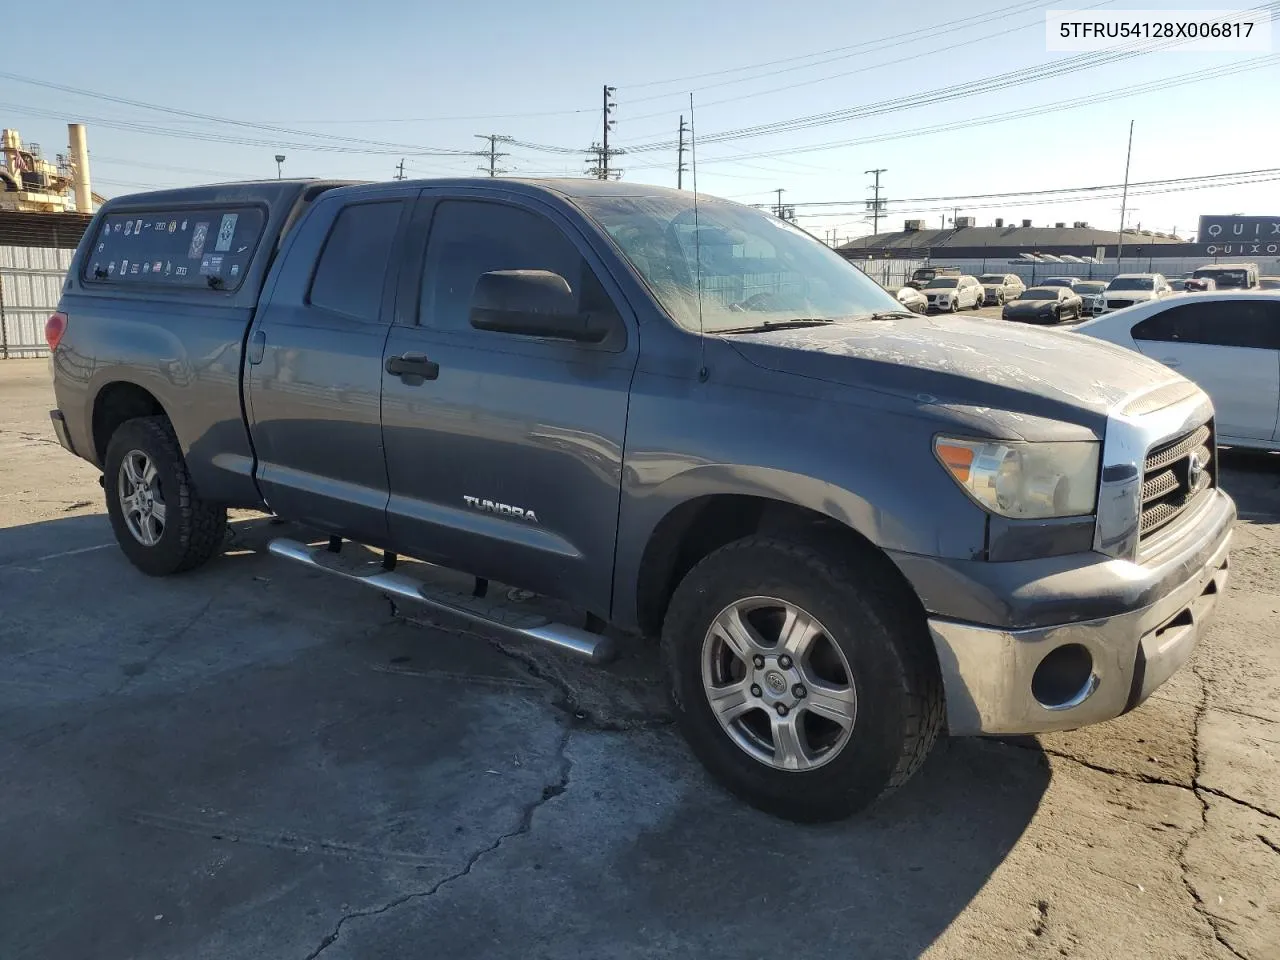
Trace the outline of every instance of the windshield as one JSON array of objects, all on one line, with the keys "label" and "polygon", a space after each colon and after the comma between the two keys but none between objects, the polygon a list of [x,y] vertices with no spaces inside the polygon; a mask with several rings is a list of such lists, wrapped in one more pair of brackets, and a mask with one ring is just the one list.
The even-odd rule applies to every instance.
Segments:
[{"label": "windshield", "polygon": [[980,282],[985,285],[1003,285],[1005,282],[1005,277],[1002,275],[984,275],[980,278]]},{"label": "windshield", "polygon": [[938,278],[931,281],[926,285],[925,289],[934,289],[953,288],[958,285],[958,278],[954,277],[948,278]]},{"label": "windshield", "polygon": [[1041,282],[1043,286],[1060,287],[1071,287],[1072,281],[1068,278],[1048,278]]},{"label": "windshield", "polygon": [[1214,279],[1218,288],[1244,288],[1247,283],[1247,273],[1243,270],[1209,270],[1198,270],[1192,275],[1198,279]]},{"label": "windshield", "polygon": [[1058,293],[1056,289],[1040,289],[1032,288],[1016,299],[1021,300],[1054,300],[1058,299]]},{"label": "windshield", "polygon": [[689,330],[699,330],[699,273],[701,282],[701,329],[711,332],[797,319],[830,319],[902,310],[896,299],[849,262],[815,238],[792,225],[754,209],[721,200],[698,198],[697,233],[691,196],[578,197],[576,203],[608,233],[671,317]]},{"label": "windshield", "polygon": [[1102,282],[1080,282],[1074,285],[1075,292],[1086,295],[1094,295],[1102,293],[1107,286]]},{"label": "windshield", "polygon": [[1154,279],[1147,277],[1117,277],[1110,282],[1106,289],[1111,290],[1142,290],[1149,291],[1154,289]]},{"label": "windshield", "polygon": [[1260,285],[1261,289],[1269,290],[1272,289],[1280,289],[1280,278],[1269,278],[1265,277],[1260,279]]}]

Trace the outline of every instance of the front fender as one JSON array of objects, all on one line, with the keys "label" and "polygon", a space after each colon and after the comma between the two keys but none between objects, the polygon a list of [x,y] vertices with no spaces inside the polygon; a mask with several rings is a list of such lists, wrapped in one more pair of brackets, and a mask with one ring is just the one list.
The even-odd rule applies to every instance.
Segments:
[{"label": "front fender", "polygon": [[863,392],[803,381],[823,398],[744,388],[732,376],[694,388],[640,372],[633,386],[620,509],[614,588],[614,620],[634,626],[638,621],[637,587],[647,545],[670,512],[700,498],[729,495],[755,497],[807,509],[848,526],[884,550],[969,560],[984,555],[986,516],[945,473],[932,454],[933,438],[940,424],[923,409],[881,402]]}]

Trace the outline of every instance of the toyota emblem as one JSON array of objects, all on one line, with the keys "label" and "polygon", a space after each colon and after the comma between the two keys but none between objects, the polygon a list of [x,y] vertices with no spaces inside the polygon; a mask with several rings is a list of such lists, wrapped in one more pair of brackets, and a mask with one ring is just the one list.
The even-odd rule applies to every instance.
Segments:
[{"label": "toyota emblem", "polygon": [[1190,489],[1194,491],[1199,485],[1203,477],[1206,466],[1202,461],[1198,451],[1193,451],[1188,458],[1188,485]]}]

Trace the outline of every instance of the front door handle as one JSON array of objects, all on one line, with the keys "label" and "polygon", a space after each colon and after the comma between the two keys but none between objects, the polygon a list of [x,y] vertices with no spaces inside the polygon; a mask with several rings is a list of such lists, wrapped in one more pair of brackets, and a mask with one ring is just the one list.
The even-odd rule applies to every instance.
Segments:
[{"label": "front door handle", "polygon": [[1180,360],[1173,358],[1161,358],[1158,362],[1170,368],[1176,368],[1180,366]]},{"label": "front door handle", "polygon": [[248,363],[255,365],[261,363],[264,356],[266,341],[266,336],[264,331],[260,329],[255,331],[250,340],[248,354]]},{"label": "front door handle", "polygon": [[417,378],[421,380],[434,380],[438,378],[439,372],[439,364],[430,360],[425,354],[417,353],[406,353],[399,356],[387,358],[385,364],[386,373],[406,379]]}]

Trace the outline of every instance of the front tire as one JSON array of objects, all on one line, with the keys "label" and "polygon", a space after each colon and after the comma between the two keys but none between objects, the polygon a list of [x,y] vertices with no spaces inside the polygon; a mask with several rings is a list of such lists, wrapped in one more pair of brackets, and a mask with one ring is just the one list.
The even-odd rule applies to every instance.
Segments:
[{"label": "front tire", "polygon": [[907,781],[927,757],[942,724],[943,700],[935,656],[918,600],[872,553],[755,536],[729,544],[700,561],[676,589],[664,621],[663,642],[677,721],[694,754],[723,785],[752,806],[792,821],[817,822],[846,818]]},{"label": "front tire", "polygon": [[196,496],[190,475],[169,421],[163,415],[128,420],[115,431],[108,444],[104,466],[104,484],[108,515],[119,546],[133,565],[150,576],[164,576],[190,570],[202,565],[219,551],[226,525],[226,507],[205,502]]}]

